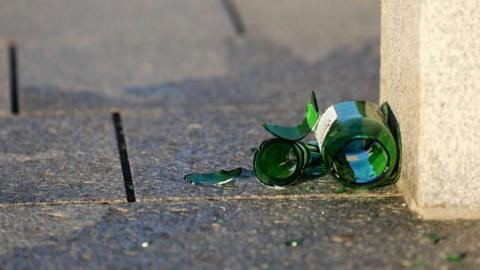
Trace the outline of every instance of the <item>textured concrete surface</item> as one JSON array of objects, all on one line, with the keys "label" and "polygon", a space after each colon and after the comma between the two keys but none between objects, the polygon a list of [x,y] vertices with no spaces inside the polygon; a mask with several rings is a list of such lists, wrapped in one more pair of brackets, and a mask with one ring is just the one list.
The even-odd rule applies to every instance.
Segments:
[{"label": "textured concrete surface", "polygon": [[[20,43],[22,118],[0,118],[0,176],[5,187],[0,194],[0,269],[126,268],[199,269],[397,269],[414,268],[437,269],[477,269],[479,265],[478,221],[431,222],[418,219],[408,209],[395,187],[369,192],[339,191],[335,182],[325,177],[280,190],[263,187],[251,175],[220,188],[191,186],[183,180],[183,174],[239,166],[251,168],[252,149],[267,135],[260,125],[265,122],[295,124],[301,120],[311,90],[315,89],[322,109],[333,103],[349,99],[377,100],[379,80],[378,3],[373,1],[298,1],[305,9],[282,1],[268,9],[266,2],[237,1],[247,26],[247,36],[236,36],[219,1],[85,1],[81,2],[50,0],[39,3],[0,1],[0,35],[13,35]],[[109,110],[116,106],[122,113],[138,203],[127,203]],[[459,262],[448,262],[447,257],[458,258]]]},{"label": "textured concrete surface", "polygon": [[[134,111],[125,112],[124,122],[131,160],[131,164],[138,199],[171,197],[190,198],[197,196],[219,196],[223,197],[238,196],[262,196],[279,194],[284,195],[315,194],[334,193],[340,186],[329,176],[307,180],[297,185],[280,190],[266,187],[258,182],[253,174],[252,167],[253,155],[251,148],[255,148],[265,139],[270,137],[261,125],[266,120],[273,120],[278,115],[282,115],[282,119],[290,118],[300,122],[302,115],[297,115],[279,108],[274,110],[260,106],[244,105],[240,107],[235,106],[168,108],[162,110]],[[221,188],[213,187],[204,187],[192,185],[183,180],[184,175],[194,172],[209,172],[224,169],[230,169],[243,166],[251,171],[242,178]],[[369,192],[372,193],[385,193],[396,194],[394,187]],[[361,193],[370,193],[363,190]]]},{"label": "textured concrete surface", "polygon": [[278,0],[273,3],[267,0],[242,0],[236,2],[246,26],[247,35],[267,39],[274,43],[287,48],[307,62],[313,62],[326,56],[339,48],[350,48],[360,44],[369,42],[379,36],[380,15],[380,7],[379,0],[338,0],[334,4],[330,1],[304,0],[291,1],[285,0]]},{"label": "textured concrete surface", "polygon": [[382,22],[382,62],[382,99],[392,102],[394,111],[398,112],[405,140],[406,159],[402,179],[404,189],[410,200],[410,205],[427,218],[480,218],[480,189],[478,160],[480,145],[479,127],[480,119],[476,112],[480,100],[477,89],[480,82],[478,74],[480,63],[480,31],[477,26],[480,20],[475,11],[479,9],[478,1],[455,1],[443,2],[423,0],[419,1],[383,1]]},{"label": "textured concrete surface", "polygon": [[10,112],[10,86],[9,65],[8,51],[9,45],[9,41],[6,39],[0,37],[0,116],[8,115]]},{"label": "textured concrete surface", "polygon": [[2,0],[0,4],[0,34],[14,38],[19,46],[19,56],[23,97],[22,101],[25,111],[34,99],[44,99],[52,103],[56,102],[55,95],[94,99],[104,95],[111,96],[130,86],[147,85],[193,78],[211,77],[224,74],[226,51],[223,39],[235,33],[219,0],[211,0],[199,2],[194,0],[172,1],[165,0],[159,1],[96,1],[52,0],[39,2]]},{"label": "textured concrete surface", "polygon": [[173,83],[134,87],[130,88],[126,92],[131,99],[136,98],[137,105],[132,101],[128,107],[155,108],[180,105],[187,106],[194,102],[197,107],[220,105],[242,106],[247,105],[262,105],[272,109],[282,109],[286,114],[295,109],[300,114],[304,109],[304,104],[309,98],[312,90],[316,91],[321,109],[325,108],[333,103],[348,99],[359,99],[378,100],[378,90],[379,46],[376,38],[364,43],[357,44],[348,49],[341,48],[312,63],[308,63],[291,52],[288,48],[277,45],[270,41],[257,38],[237,38],[231,40],[228,46],[228,68],[226,76],[181,81]]},{"label": "textured concrete surface", "polygon": [[216,76],[208,78],[194,78],[171,82],[127,87],[114,96],[105,95],[100,92],[66,92],[49,86],[41,91],[25,92],[22,96],[22,111],[26,114],[34,114],[69,113],[73,110],[81,111],[102,108],[133,108],[142,109],[169,106],[188,106],[194,101],[196,106],[215,105],[265,104],[272,107],[295,109],[300,113],[312,90],[315,89],[322,109],[336,102],[353,99],[365,99],[374,101],[378,99],[378,87],[379,49],[377,37],[365,43],[359,43],[347,48],[340,48],[332,52],[326,57],[310,63],[295,55],[287,48],[275,44],[267,40],[248,38],[231,38],[226,46],[227,50],[227,68],[224,76]]},{"label": "textured concrete surface", "polygon": [[[51,0],[51,3],[38,4],[22,1],[14,2],[0,1],[0,34],[10,35],[18,39],[21,68],[21,106],[25,114],[43,114],[47,111],[66,111],[98,108],[155,106],[161,102],[188,102],[189,98],[200,98],[204,102],[224,102],[233,103],[271,100],[276,103],[291,99],[303,103],[312,89],[316,88],[323,106],[346,99],[377,99],[378,71],[379,8],[377,1],[342,1],[337,4],[303,1],[298,6],[307,6],[311,10],[319,10],[319,15],[314,12],[303,20],[289,20],[281,29],[286,38],[294,43],[282,42],[271,36],[257,32],[261,18],[272,18],[265,27],[271,30],[286,12],[290,18],[299,12],[298,8],[288,13],[289,6],[283,2],[275,11],[276,17],[267,12],[265,3],[259,2],[265,15],[261,16],[260,8],[251,3],[237,2],[249,30],[244,37],[234,36],[233,29],[219,1],[210,1],[200,4],[195,1],[159,2],[142,1],[134,4],[89,1],[67,5]],[[35,15],[16,24],[8,23],[10,18],[31,9],[37,10]],[[312,20],[317,27],[303,27]],[[340,24],[342,31],[329,30]],[[308,51],[311,56],[301,55],[301,51]],[[359,8],[346,9],[350,4]],[[299,46],[304,43],[309,49]]]},{"label": "textured concrete surface", "polygon": [[268,136],[261,125],[266,122],[297,124],[304,115],[304,105],[315,88],[321,109],[341,100],[356,99],[378,100],[376,89],[378,85],[378,45],[376,39],[366,44],[358,44],[352,50],[342,49],[315,63],[308,63],[293,54],[287,49],[257,38],[234,39],[229,46],[229,69],[226,77],[187,81],[163,85],[133,88],[129,90],[137,100],[130,103],[125,113],[125,127],[138,198],[159,198],[171,196],[218,196],[290,194],[320,194],[334,191],[338,186],[328,177],[309,182],[283,190],[274,190],[261,186],[254,177],[249,177],[222,188],[206,188],[188,185],[182,179],[185,174],[193,172],[204,172],[241,166],[251,169],[252,155],[250,148],[255,147]]},{"label": "textured concrete surface", "polygon": [[[10,208],[0,209],[0,238],[2,242],[0,250],[0,263],[4,269],[32,268],[38,269],[81,268],[109,268],[216,269],[449,269],[478,269],[480,258],[478,238],[479,223],[470,221],[440,222],[426,222],[415,218],[404,204],[402,198],[392,197],[369,199],[358,197],[315,200],[283,200],[211,201],[110,205],[78,205]],[[460,262],[450,262],[444,257],[457,254],[467,254]],[[297,240],[297,246],[287,245],[292,240]]]},{"label": "textured concrete surface", "polygon": [[[387,1],[382,2],[382,16],[381,55],[382,56],[381,67],[381,91],[380,96],[381,102],[388,100],[400,122],[402,135],[402,152],[403,156],[401,178],[398,184],[403,191],[412,193],[410,196],[414,195],[417,188],[417,182],[413,179],[418,179],[418,153],[420,124],[418,118],[420,112],[419,69],[419,38],[420,2],[415,0],[410,1]],[[403,18],[402,14],[410,14]]]},{"label": "textured concrete surface", "polygon": [[14,117],[0,118],[0,179],[2,179],[2,188],[0,192],[0,204],[69,201],[83,201],[125,199],[125,194],[112,123],[108,115],[86,116],[67,118],[56,117],[44,118],[34,118]]}]

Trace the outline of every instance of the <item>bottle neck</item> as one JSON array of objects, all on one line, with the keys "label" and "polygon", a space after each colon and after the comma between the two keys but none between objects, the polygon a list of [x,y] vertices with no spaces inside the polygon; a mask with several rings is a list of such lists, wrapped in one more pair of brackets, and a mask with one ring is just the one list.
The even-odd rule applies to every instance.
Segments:
[{"label": "bottle neck", "polygon": [[276,138],[265,141],[261,144],[254,157],[254,168],[257,178],[263,183],[269,186],[284,186],[292,183],[301,176],[304,168],[311,163],[313,158],[317,159],[319,154],[316,154],[312,159],[312,153],[311,148],[304,143],[300,142],[294,142]]}]

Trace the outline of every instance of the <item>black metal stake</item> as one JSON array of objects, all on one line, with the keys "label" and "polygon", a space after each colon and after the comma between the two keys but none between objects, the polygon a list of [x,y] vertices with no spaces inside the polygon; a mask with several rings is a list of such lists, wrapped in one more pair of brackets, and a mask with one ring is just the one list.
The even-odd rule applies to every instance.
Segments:
[{"label": "black metal stake", "polygon": [[126,142],[123,127],[121,115],[119,112],[112,113],[112,118],[115,130],[117,142],[118,149],[120,157],[121,165],[124,181],[126,193],[127,201],[130,202],[134,202],[136,201],[134,188],[132,176],[130,166],[128,155]]},{"label": "black metal stake", "polygon": [[223,4],[230,19],[234,27],[237,34],[241,35],[245,34],[246,30],[241,16],[239,11],[234,1],[235,0],[222,0]]},{"label": "black metal stake", "polygon": [[16,46],[13,42],[9,44],[8,52],[9,50],[9,64],[10,82],[10,86],[11,108],[11,113],[15,115],[18,115],[20,111],[19,109],[18,84],[18,78],[17,59]]}]

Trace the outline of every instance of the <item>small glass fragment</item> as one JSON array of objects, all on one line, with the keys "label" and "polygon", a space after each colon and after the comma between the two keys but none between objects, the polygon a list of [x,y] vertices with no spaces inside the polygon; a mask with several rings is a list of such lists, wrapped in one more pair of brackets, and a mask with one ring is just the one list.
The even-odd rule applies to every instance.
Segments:
[{"label": "small glass fragment", "polygon": [[149,242],[143,242],[142,245],[143,248],[146,248],[150,245]]},{"label": "small glass fragment", "polygon": [[221,170],[217,172],[207,173],[199,174],[201,173],[196,173],[185,175],[184,179],[188,182],[193,184],[204,185],[222,185],[232,181],[237,177],[241,176],[241,175],[244,170],[243,168],[236,168],[231,170]]},{"label": "small glass fragment", "polygon": [[467,255],[466,252],[460,252],[462,253],[448,254],[444,254],[444,258],[446,261],[453,262],[459,262],[463,261],[463,260],[466,256]]},{"label": "small glass fragment", "polygon": [[425,268],[429,265],[428,264],[425,260],[417,260],[413,261],[410,265],[411,267],[416,268]]},{"label": "small glass fragment", "polygon": [[303,239],[294,239],[290,240],[287,240],[285,243],[286,246],[295,247],[299,246],[303,243]]},{"label": "small glass fragment", "polygon": [[347,189],[343,186],[338,188],[335,190],[336,195],[337,194],[340,194],[348,192],[347,191]]},{"label": "small glass fragment", "polygon": [[434,233],[427,233],[423,235],[425,236],[424,237],[429,240],[434,244],[437,244],[442,238],[438,235]]}]

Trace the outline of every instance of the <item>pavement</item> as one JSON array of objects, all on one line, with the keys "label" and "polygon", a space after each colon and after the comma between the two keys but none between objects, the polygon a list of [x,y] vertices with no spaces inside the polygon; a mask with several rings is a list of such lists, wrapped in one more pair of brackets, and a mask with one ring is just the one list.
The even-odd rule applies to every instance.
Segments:
[{"label": "pavement", "polygon": [[[423,221],[410,212],[396,187],[367,191],[344,190],[329,176],[311,179],[283,189],[272,189],[259,184],[252,174],[220,187],[193,186],[183,180],[183,174],[241,167],[251,169],[252,149],[268,136],[261,125],[266,122],[294,124],[301,120],[305,104],[312,90],[316,91],[321,110],[338,101],[357,99],[378,100],[379,64],[380,2],[371,0],[312,1],[262,0],[222,1],[113,0],[59,1],[0,0],[0,36],[16,40],[18,55],[19,95],[20,115],[9,114],[10,96],[7,45],[0,45],[0,175],[3,186],[0,197],[0,269],[96,268],[101,269],[285,269],[476,269],[480,268],[479,221]],[[127,203],[122,165],[111,115],[114,110],[121,113],[136,202]]]}]

